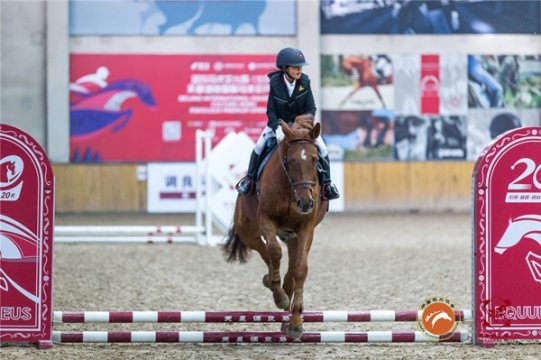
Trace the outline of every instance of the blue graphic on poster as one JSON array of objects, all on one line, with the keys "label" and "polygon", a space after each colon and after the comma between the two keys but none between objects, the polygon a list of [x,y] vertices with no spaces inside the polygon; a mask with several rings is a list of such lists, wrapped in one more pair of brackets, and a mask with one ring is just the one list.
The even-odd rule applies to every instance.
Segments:
[{"label": "blue graphic on poster", "polygon": [[294,35],[296,31],[296,4],[294,0],[282,0],[278,1],[262,0],[230,0],[226,1],[206,0],[113,0],[109,1],[87,0],[70,0],[70,35],[77,35]]}]

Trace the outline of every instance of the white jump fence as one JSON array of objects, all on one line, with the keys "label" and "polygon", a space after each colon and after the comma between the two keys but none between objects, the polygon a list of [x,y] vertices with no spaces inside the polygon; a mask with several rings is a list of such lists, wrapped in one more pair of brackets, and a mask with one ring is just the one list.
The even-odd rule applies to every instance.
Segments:
[{"label": "white jump fence", "polygon": [[[210,199],[211,190],[210,161],[205,161],[211,152],[211,141],[213,134],[208,131],[196,130],[196,170],[195,174],[196,198],[195,225],[176,225],[154,226],[130,225],[114,225],[92,226],[88,225],[66,226],[55,226],[54,241],[59,243],[188,243],[213,246],[218,244],[212,233],[213,226]],[[203,175],[205,187],[200,186]]]}]

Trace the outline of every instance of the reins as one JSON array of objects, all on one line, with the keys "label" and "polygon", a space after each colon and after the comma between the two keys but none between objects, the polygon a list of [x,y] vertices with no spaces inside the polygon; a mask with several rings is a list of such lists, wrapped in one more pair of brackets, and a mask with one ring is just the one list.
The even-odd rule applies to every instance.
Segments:
[{"label": "reins", "polygon": [[[312,190],[316,183],[315,181],[309,180],[302,180],[294,182],[291,177],[288,171],[287,164],[288,153],[286,150],[286,154],[285,159],[282,155],[282,146],[278,143],[278,152],[280,160],[280,164],[281,164],[288,181],[293,192],[296,200],[298,200],[296,190],[298,186],[302,186],[304,189],[308,189]],[[294,145],[298,145],[309,144],[316,147],[315,143],[312,141],[304,139],[300,139],[296,140],[288,141],[289,146]]]}]

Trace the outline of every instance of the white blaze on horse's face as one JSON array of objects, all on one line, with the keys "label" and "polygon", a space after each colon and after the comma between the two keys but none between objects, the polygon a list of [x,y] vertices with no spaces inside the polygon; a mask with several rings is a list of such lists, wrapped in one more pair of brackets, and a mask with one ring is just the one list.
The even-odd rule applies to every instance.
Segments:
[{"label": "white blaze on horse's face", "polygon": [[306,154],[306,150],[304,149],[302,149],[301,154],[301,158],[302,160],[306,160],[307,158]]}]

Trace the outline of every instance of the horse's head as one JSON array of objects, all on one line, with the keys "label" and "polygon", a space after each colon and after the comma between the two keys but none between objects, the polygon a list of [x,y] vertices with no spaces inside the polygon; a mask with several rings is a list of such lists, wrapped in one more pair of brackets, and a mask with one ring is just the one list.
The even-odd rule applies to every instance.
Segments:
[{"label": "horse's head", "polygon": [[315,202],[319,196],[319,191],[317,169],[318,152],[315,141],[320,134],[320,124],[313,125],[313,116],[304,116],[298,117],[291,128],[281,120],[281,124],[284,134],[284,140],[279,148],[280,152],[281,162],[289,182],[296,201],[297,209],[304,214],[308,214],[312,212]]}]

